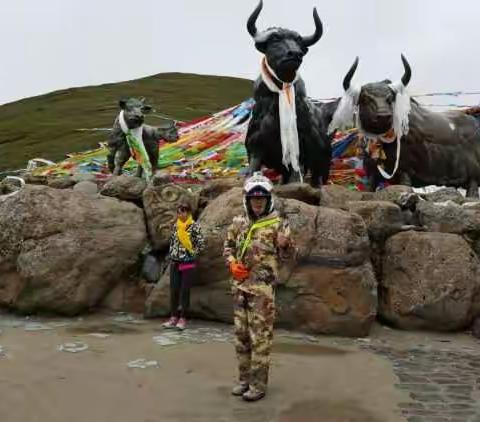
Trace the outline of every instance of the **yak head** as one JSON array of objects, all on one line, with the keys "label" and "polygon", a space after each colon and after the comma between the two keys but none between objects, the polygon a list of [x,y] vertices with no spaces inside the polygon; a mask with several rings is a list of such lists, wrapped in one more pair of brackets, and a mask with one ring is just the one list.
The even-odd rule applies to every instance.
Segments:
[{"label": "yak head", "polygon": [[[378,82],[369,83],[362,86],[359,92],[356,93],[358,110],[358,116],[362,129],[369,133],[377,135],[384,134],[394,127],[395,106],[398,94],[398,84],[393,84],[389,79]],[[401,87],[406,88],[411,78],[411,68],[406,58],[402,55],[401,57],[405,71],[401,79]],[[351,81],[358,65],[358,57],[348,73],[343,85],[346,92],[349,90]]]},{"label": "yak head", "polygon": [[138,98],[127,98],[119,100],[119,105],[121,109],[124,113],[124,119],[129,129],[134,129],[141,126],[144,122],[144,116],[152,110],[151,106],[145,104],[145,98],[136,99]]},{"label": "yak head", "polygon": [[178,130],[176,124],[174,120],[166,120],[155,128],[156,130],[156,134],[158,139],[163,139],[167,142],[175,142],[179,139],[179,135]]},{"label": "yak head", "polygon": [[294,31],[282,28],[275,27],[259,32],[256,27],[256,21],[263,7],[263,1],[260,0],[259,4],[249,18],[247,24],[248,31],[255,41],[255,46],[257,50],[264,54],[270,68],[274,71],[276,76],[280,81],[289,83],[293,81],[306,53],[308,52],[308,48],[313,45],[321,38],[323,31],[322,24],[315,7],[313,14],[315,25],[315,31],[313,35],[309,36],[302,36]]}]

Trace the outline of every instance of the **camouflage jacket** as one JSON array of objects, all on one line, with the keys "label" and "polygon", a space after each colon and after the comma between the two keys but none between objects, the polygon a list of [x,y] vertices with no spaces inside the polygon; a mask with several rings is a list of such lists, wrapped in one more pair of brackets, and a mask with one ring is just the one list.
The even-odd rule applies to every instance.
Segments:
[{"label": "camouflage jacket", "polygon": [[[245,216],[238,216],[233,219],[233,222],[228,229],[226,239],[224,243],[224,251],[223,255],[230,261],[234,259],[244,264],[250,272],[249,278],[242,282],[233,279],[233,287],[252,294],[271,294],[273,285],[277,283],[279,275],[279,264],[281,260],[290,258],[295,250],[289,227],[288,221],[278,217],[278,215],[275,211],[263,219],[253,222]],[[242,247],[253,224],[272,219],[277,217],[279,221],[265,227],[256,229],[252,235],[250,244],[246,248],[243,257],[241,257]],[[289,241],[288,247],[280,248],[276,243],[277,235],[280,231]]]},{"label": "camouflage jacket", "polygon": [[169,257],[172,261],[181,262],[190,262],[195,260],[200,253],[204,250],[205,246],[205,240],[201,230],[200,225],[196,222],[188,227],[187,231],[190,235],[193,247],[194,254],[190,254],[184,247],[178,239],[176,225],[174,225],[172,229],[172,233],[170,238]]}]

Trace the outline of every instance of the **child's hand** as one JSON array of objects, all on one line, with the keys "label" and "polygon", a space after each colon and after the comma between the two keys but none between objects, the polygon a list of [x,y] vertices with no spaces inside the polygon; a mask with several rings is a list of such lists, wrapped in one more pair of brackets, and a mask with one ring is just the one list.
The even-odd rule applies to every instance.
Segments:
[{"label": "child's hand", "polygon": [[278,231],[276,242],[279,248],[286,248],[289,244],[290,243],[288,237],[286,237],[283,233],[279,232]]}]

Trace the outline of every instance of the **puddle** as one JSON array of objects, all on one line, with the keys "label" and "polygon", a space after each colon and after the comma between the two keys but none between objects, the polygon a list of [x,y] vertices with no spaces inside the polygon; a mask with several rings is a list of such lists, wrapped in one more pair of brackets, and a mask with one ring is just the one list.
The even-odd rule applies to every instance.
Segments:
[{"label": "puddle", "polygon": [[303,344],[299,343],[279,342],[274,342],[273,347],[273,353],[282,354],[300,355],[307,356],[315,356],[322,355],[326,356],[330,355],[344,355],[350,353],[350,351],[342,349],[327,346],[323,346],[316,344]]},{"label": "puddle", "polygon": [[383,422],[356,403],[352,401],[335,402],[323,401],[315,401],[311,400],[294,403],[289,409],[281,413],[278,419],[278,422],[365,422]]},{"label": "puddle", "polygon": [[66,329],[67,332],[73,334],[89,334],[93,333],[102,334],[131,334],[140,333],[139,329],[129,326],[125,326],[120,324],[105,322],[104,323],[100,323],[84,324],[73,327],[70,327]]}]

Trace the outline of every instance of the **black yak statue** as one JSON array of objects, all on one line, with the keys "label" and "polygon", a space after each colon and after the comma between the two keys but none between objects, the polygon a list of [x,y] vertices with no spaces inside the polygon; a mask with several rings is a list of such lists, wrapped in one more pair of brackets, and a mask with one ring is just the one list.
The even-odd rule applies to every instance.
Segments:
[{"label": "black yak statue", "polygon": [[261,64],[261,75],[255,83],[254,88],[255,103],[248,129],[245,142],[248,155],[250,173],[261,170],[262,165],[281,173],[283,183],[288,183],[293,172],[301,182],[305,173],[310,172],[312,187],[327,182],[331,158],[331,148],[327,133],[327,128],[323,125],[317,109],[307,97],[304,81],[298,76],[298,71],[309,48],[321,38],[323,30],[321,21],[315,8],[313,13],[315,28],[313,35],[303,36],[294,31],[281,28],[270,28],[262,32],[257,30],[256,22],[264,3],[261,1],[248,20],[247,29],[254,40],[256,49],[264,55]]}]

